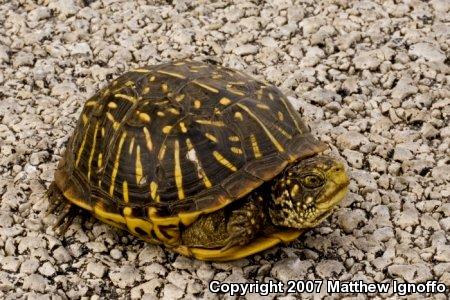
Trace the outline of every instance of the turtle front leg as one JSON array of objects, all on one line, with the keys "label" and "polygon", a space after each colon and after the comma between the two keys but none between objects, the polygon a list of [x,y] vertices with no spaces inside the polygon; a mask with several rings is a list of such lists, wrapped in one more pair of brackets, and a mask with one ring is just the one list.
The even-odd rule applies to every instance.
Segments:
[{"label": "turtle front leg", "polygon": [[248,196],[239,207],[232,209],[227,225],[227,230],[228,234],[227,243],[223,249],[224,250],[228,249],[234,246],[241,246],[249,243],[260,231],[265,221],[265,215],[263,205],[263,200],[262,196],[255,192]]},{"label": "turtle front leg", "polygon": [[258,233],[261,229],[265,221],[266,214],[264,213],[263,198],[255,192],[235,203],[231,204],[225,208],[215,212],[202,216],[182,232],[182,244],[189,247],[197,247],[210,249],[217,248],[221,248],[225,250],[231,247],[244,245],[250,242]]}]

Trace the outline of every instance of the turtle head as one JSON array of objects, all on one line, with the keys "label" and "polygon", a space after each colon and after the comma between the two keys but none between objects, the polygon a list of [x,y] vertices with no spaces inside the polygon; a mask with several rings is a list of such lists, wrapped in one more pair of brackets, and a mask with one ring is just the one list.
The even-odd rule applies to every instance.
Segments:
[{"label": "turtle head", "polygon": [[300,229],[314,227],[327,217],[331,212],[333,207],[339,203],[344,197],[347,191],[349,180],[345,172],[343,164],[331,157],[323,155],[319,155],[308,159],[302,160],[289,167],[277,178],[272,186],[272,199],[269,206],[269,214],[274,225]]}]

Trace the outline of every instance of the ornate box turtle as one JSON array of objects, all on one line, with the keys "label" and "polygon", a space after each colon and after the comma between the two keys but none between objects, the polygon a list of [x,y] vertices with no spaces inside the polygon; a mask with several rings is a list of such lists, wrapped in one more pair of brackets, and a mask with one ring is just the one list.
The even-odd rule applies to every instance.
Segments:
[{"label": "ornate box turtle", "polygon": [[48,210],[60,212],[57,226],[67,227],[82,208],[104,222],[125,230],[148,242],[164,244],[180,254],[204,260],[232,260],[256,253],[281,242],[288,242],[297,238],[304,230],[320,223],[343,198],[347,191],[348,180],[342,164],[330,157],[321,154],[327,147],[314,138],[286,98],[276,87],[256,80],[238,71],[208,63],[185,60],[135,70],[122,75],[86,102],[76,129],[55,174],[55,180],[49,190],[52,207]]}]

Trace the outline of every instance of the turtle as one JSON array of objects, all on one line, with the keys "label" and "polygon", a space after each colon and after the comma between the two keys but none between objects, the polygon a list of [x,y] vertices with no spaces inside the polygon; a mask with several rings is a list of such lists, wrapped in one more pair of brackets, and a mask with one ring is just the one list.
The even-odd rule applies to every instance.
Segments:
[{"label": "turtle", "polygon": [[295,240],[306,230],[320,224],[346,195],[349,180],[342,162],[324,153],[329,147],[314,137],[286,96],[276,87],[263,80],[257,80],[241,71],[225,67],[218,63],[185,59],[134,69],[118,77],[85,102],[80,118],[56,169],[53,183],[49,186],[50,212],[60,214],[54,226],[65,229],[81,212],[88,212],[101,221],[128,232],[149,243],[164,245],[174,252],[201,260],[220,261],[239,259],[269,248],[279,243],[287,243]]}]

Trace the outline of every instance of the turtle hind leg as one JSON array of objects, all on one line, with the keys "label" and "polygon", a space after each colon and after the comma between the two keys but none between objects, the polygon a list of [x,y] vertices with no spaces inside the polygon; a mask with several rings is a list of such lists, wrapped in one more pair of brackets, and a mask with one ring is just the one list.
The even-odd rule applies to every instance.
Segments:
[{"label": "turtle hind leg", "polygon": [[83,215],[81,208],[74,205],[67,201],[60,190],[56,185],[54,181],[50,186],[46,193],[49,200],[50,204],[46,212],[46,216],[52,214],[56,214],[58,217],[56,221],[52,227],[58,234],[63,235],[67,230],[74,220],[78,215]]}]

